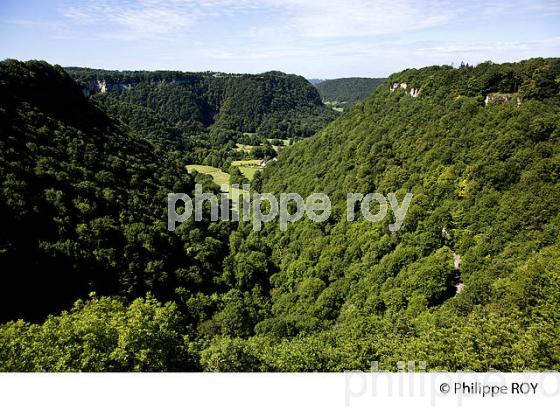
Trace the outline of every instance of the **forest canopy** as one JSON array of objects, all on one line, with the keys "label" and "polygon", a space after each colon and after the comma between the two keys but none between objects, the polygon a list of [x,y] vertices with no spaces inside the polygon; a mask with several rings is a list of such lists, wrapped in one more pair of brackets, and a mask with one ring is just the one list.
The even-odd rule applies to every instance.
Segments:
[{"label": "forest canopy", "polygon": [[[208,86],[207,94],[165,82],[162,86],[149,83],[85,98],[81,87],[62,68],[41,62],[0,62],[0,157],[2,229],[0,239],[0,263],[3,269],[2,310],[4,324],[0,326],[0,369],[5,370],[81,370],[324,371],[365,370],[376,360],[382,369],[395,370],[396,361],[425,361],[428,370],[514,371],[560,370],[560,59],[537,59],[517,63],[427,67],[394,73],[367,98],[310,137],[285,148],[277,161],[258,175],[261,192],[327,193],[332,201],[331,218],[319,224],[302,218],[283,233],[274,222],[255,233],[249,223],[182,223],[174,234],[165,231],[166,192],[190,192],[194,180],[184,170],[185,160],[200,141],[186,138],[177,143],[173,133],[201,125],[217,142],[231,137],[212,131],[215,123],[225,124],[224,132],[244,132],[272,113],[245,116],[247,111],[219,104],[219,113],[196,101],[211,94],[227,102],[228,88]],[[392,233],[386,223],[346,222],[345,203],[347,192],[413,193],[413,200],[401,230]],[[240,107],[261,104],[249,94]],[[140,106],[151,121],[142,122],[145,114],[126,114]],[[216,84],[250,81],[225,77]]]},{"label": "forest canopy", "polygon": [[356,103],[365,100],[375,89],[379,85],[386,79],[380,78],[371,78],[351,77],[349,78],[342,78],[322,81],[315,85],[320,95],[322,100],[343,108],[348,109]]},{"label": "forest canopy", "polygon": [[115,120],[123,123],[135,132],[143,135],[160,145],[173,145],[182,151],[188,162],[213,166],[227,170],[231,161],[246,159],[235,145],[255,142],[259,145],[270,139],[302,139],[310,136],[336,118],[338,114],[322,104],[318,91],[302,77],[274,71],[256,75],[216,73],[211,72],[193,73],[170,71],[111,71],[69,67],[65,69],[79,85],[84,93],[91,96],[92,101]]}]

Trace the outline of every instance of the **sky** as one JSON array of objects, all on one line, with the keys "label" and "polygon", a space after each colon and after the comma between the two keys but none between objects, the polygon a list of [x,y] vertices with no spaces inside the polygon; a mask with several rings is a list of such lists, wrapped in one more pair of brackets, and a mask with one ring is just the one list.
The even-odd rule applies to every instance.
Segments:
[{"label": "sky", "polygon": [[303,75],[309,78],[334,78],[355,76],[382,77],[407,68],[441,64],[478,63],[489,60],[496,62],[517,61],[532,57],[560,57],[560,0],[487,0],[464,1],[435,0],[126,0],[0,0],[0,58],[38,59],[61,65],[111,69],[210,71],[255,73],[276,70]]}]

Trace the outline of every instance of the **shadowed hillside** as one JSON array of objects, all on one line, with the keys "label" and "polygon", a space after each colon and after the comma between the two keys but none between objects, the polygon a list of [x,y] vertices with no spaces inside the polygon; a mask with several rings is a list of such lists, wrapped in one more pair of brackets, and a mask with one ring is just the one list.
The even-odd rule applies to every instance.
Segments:
[{"label": "shadowed hillside", "polygon": [[364,78],[354,77],[352,78],[345,78],[326,80],[316,84],[315,85],[323,101],[335,108],[348,109],[358,102],[364,100],[371,95],[377,86],[385,80],[381,78]]}]

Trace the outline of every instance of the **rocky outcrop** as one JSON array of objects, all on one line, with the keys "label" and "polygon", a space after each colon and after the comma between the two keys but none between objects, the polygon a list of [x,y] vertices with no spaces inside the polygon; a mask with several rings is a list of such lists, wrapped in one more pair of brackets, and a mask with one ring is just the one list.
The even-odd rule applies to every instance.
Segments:
[{"label": "rocky outcrop", "polygon": [[[390,87],[390,91],[393,92],[399,89],[401,89],[405,91],[405,93],[409,85],[406,83],[393,83]],[[415,98],[419,96],[420,89],[416,87],[412,87],[408,93],[410,96]]]},{"label": "rocky outcrop", "polygon": [[446,227],[442,227],[441,232],[441,236],[446,239],[449,240],[451,239],[451,236],[448,231]]},{"label": "rocky outcrop", "polygon": [[109,83],[104,80],[90,80],[82,87],[82,91],[85,96],[88,97],[92,95],[100,93],[103,94],[110,91],[114,91],[131,88],[133,84],[119,83]]},{"label": "rocky outcrop", "polygon": [[[103,79],[104,80],[89,80],[86,84],[82,86],[82,90],[83,94],[87,97],[98,93],[103,94],[107,92],[116,91],[132,88],[136,83],[112,83],[107,81]],[[165,84],[169,83],[174,84],[185,84],[189,82],[188,80],[176,79],[177,80],[167,81],[162,79],[162,80],[153,81],[152,84]]]},{"label": "rocky outcrop", "polygon": [[[460,271],[461,265],[461,255],[453,252],[453,267],[455,272],[454,285],[455,289],[455,293],[458,294],[462,292],[464,288],[464,284],[462,280]],[[452,240],[451,234],[445,226],[441,230],[441,235],[444,239],[448,240]]]},{"label": "rocky outcrop", "polygon": [[101,93],[99,92],[104,93],[106,90],[106,85],[104,81],[96,80],[90,80],[82,87],[82,91],[84,95],[84,96],[88,97],[94,94]]},{"label": "rocky outcrop", "polygon": [[490,104],[511,104],[515,103],[517,106],[521,105],[521,99],[517,93],[492,93],[487,95],[486,96],[484,102],[486,106]]},{"label": "rocky outcrop", "polygon": [[461,255],[454,253],[453,254],[453,258],[454,268],[456,272],[456,282],[455,284],[456,294],[458,294],[462,292],[464,288],[464,284],[462,280],[460,275]]},{"label": "rocky outcrop", "polygon": [[454,259],[454,268],[455,270],[459,270],[460,269],[461,259],[461,255],[453,253]]}]

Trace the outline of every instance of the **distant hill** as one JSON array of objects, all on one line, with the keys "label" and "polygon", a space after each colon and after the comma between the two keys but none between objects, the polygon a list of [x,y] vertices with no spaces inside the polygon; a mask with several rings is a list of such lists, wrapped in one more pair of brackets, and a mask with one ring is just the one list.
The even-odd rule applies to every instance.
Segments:
[{"label": "distant hill", "polygon": [[193,130],[201,130],[211,126],[229,130],[251,133],[257,133],[270,138],[300,138],[309,136],[323,127],[334,118],[332,112],[323,105],[319,93],[307,80],[300,76],[273,71],[255,75],[217,73],[211,72],[195,73],[172,71],[112,71],[70,67],[65,69],[81,86],[86,95],[107,94],[113,99],[147,108],[184,129]]},{"label": "distant hill", "polygon": [[308,80],[312,85],[316,85],[327,80],[322,79],[308,79]]},{"label": "distant hill", "polygon": [[326,103],[336,108],[348,109],[357,102],[365,100],[384,79],[380,78],[369,78],[353,77],[351,78],[345,78],[326,80],[316,84],[315,85],[324,103]]},{"label": "distant hill", "polygon": [[231,161],[244,159],[236,144],[265,145],[268,139],[299,139],[311,136],[337,117],[337,113],[323,104],[317,89],[301,76],[290,75],[275,71],[255,75],[208,72],[193,73],[174,71],[112,71],[72,67],[67,67],[67,71],[81,87],[84,94],[110,116],[164,149],[175,148],[183,152],[190,162],[228,169]]}]

